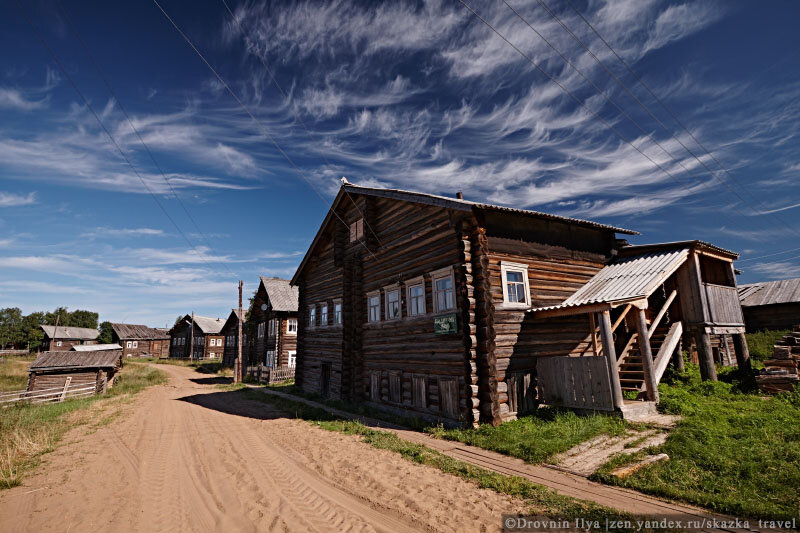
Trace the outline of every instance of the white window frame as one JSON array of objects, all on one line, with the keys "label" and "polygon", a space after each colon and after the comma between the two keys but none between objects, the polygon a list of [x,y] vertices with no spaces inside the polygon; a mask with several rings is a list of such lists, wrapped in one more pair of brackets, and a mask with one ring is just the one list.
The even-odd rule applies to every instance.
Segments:
[{"label": "white window frame", "polygon": [[[504,307],[521,308],[529,308],[531,304],[530,289],[528,275],[528,264],[501,261],[501,278]],[[525,298],[525,302],[509,302],[507,282],[507,273],[510,271],[522,273]]]},{"label": "white window frame", "polygon": [[[343,308],[341,299],[334,299],[332,305],[333,311],[332,316],[333,314],[333,326],[341,326],[343,323]],[[338,306],[338,311],[336,310]]]},{"label": "white window frame", "polygon": [[132,348],[132,340],[131,342],[130,340],[126,342],[126,348],[128,349]]},{"label": "white window frame", "polygon": [[[427,313],[426,304],[426,288],[424,276],[421,276],[416,278],[406,281],[405,285],[406,297],[406,317],[414,317],[423,316]],[[412,313],[412,296],[411,291],[413,288],[418,286],[422,288],[422,303],[421,312],[417,313]]]},{"label": "white window frame", "polygon": [[[383,288],[384,296],[384,314],[386,321],[392,321],[402,319],[402,301],[401,292],[399,284],[393,284]],[[390,306],[389,295],[392,293],[397,293],[397,314],[393,316],[389,313]]]},{"label": "white window frame", "polygon": [[[275,368],[277,363],[277,354],[276,350],[267,350],[265,353],[265,366],[271,368]],[[270,364],[267,363],[272,363]]]},{"label": "white window frame", "polygon": [[[451,266],[430,273],[432,288],[433,305],[434,313],[449,313],[457,310],[456,290],[453,267]],[[449,278],[451,282],[453,297],[453,304],[451,308],[440,308],[438,300],[438,292],[436,284],[437,280],[445,279]]]},{"label": "white window frame", "polygon": [[138,348],[138,341],[133,341],[133,348]]},{"label": "white window frame", "polygon": [[350,224],[349,229],[349,241],[352,243],[357,241],[363,238],[364,234],[364,221],[363,216]]},{"label": "white window frame", "polygon": [[265,333],[265,322],[259,322],[257,328],[257,337],[259,338],[263,338]]},{"label": "white window frame", "polygon": [[320,304],[320,327],[328,327],[329,309],[329,305],[326,301]]},{"label": "white window frame", "polygon": [[296,367],[296,350],[290,350],[287,352],[288,358],[288,365],[291,369],[292,368]]},{"label": "white window frame", "polygon": [[215,352],[210,352],[209,357],[210,358],[215,358]]},{"label": "white window frame", "polygon": [[288,318],[287,321],[287,326],[286,333],[292,335],[296,335],[298,330],[298,320],[295,318]]},{"label": "white window frame", "polygon": [[273,318],[268,321],[268,337],[274,337],[276,333],[276,319]]},{"label": "white window frame", "polygon": [[[368,322],[371,323],[377,323],[381,322],[381,296],[380,291],[373,291],[366,294],[367,300]],[[377,317],[373,320],[372,312],[371,299],[377,297],[378,299],[377,310]]]},{"label": "white window frame", "polygon": [[309,328],[315,328],[317,324],[316,323],[316,305],[309,305],[308,308],[308,322]]},{"label": "white window frame", "polygon": [[56,341],[56,345],[57,347],[61,347],[62,345],[62,341]]}]

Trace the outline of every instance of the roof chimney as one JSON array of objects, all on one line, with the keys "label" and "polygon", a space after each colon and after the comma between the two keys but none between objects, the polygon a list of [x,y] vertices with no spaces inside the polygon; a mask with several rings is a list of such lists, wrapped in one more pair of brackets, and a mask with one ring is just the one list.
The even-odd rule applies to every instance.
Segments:
[{"label": "roof chimney", "polygon": [[459,191],[456,194],[456,198],[460,200],[463,200],[463,192]]}]

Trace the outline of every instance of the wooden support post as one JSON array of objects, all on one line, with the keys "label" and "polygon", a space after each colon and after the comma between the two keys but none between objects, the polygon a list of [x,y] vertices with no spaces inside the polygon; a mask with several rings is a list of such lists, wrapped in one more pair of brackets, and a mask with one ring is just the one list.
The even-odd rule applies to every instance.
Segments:
[{"label": "wooden support post", "polygon": [[191,361],[194,357],[194,313],[192,310],[191,319],[190,344],[189,354],[189,358]]},{"label": "wooden support post", "polygon": [[591,330],[593,355],[598,356],[599,354],[598,339],[597,339],[595,314],[591,312],[589,316],[590,318],[590,326]]},{"label": "wooden support post", "polygon": [[642,362],[647,400],[657,402],[659,398],[653,363],[653,359],[645,313],[645,309],[637,309],[634,318],[635,325],[637,332],[637,341]]},{"label": "wooden support post", "polygon": [[709,335],[705,328],[695,330],[694,335],[697,347],[700,370],[702,380],[706,380],[717,381],[716,369],[713,357],[713,350],[711,344]]},{"label": "wooden support post", "polygon": [[602,311],[600,319],[601,338],[603,347],[603,351],[607,359],[613,401],[615,408],[620,409],[624,406],[624,403],[617,364],[617,358],[614,343],[610,315],[610,311]]},{"label": "wooden support post", "polygon": [[745,335],[744,333],[740,333],[733,336],[734,344],[734,349],[737,362],[739,369],[751,370],[751,363],[749,351]]},{"label": "wooden support post", "polygon": [[674,351],[673,358],[673,364],[676,369],[680,371],[685,371],[685,362],[683,356],[683,352],[682,347],[680,342]]},{"label": "wooden support post", "polygon": [[242,294],[243,284],[242,280],[239,280],[238,289],[238,321],[237,358],[235,363],[234,382],[239,383],[243,381],[242,370],[242,346],[243,338],[242,323],[243,319],[242,304]]},{"label": "wooden support post", "polygon": [[68,376],[65,381],[65,383],[59,399],[60,402],[62,402],[66,399],[70,386],[72,378],[71,376]]}]

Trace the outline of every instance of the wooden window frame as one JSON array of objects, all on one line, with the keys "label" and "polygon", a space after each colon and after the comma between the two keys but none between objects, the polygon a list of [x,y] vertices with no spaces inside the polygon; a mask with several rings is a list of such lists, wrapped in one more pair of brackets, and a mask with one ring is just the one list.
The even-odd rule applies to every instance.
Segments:
[{"label": "wooden window frame", "polygon": [[[390,285],[383,288],[384,297],[383,300],[385,321],[394,321],[402,319],[402,292],[398,283]],[[396,292],[397,294],[397,314],[394,316],[390,316],[389,309],[389,294]]]},{"label": "wooden window frame", "polygon": [[[332,326],[343,326],[343,308],[342,299],[340,298],[338,299],[334,299],[332,304],[333,310],[332,316],[333,318]],[[339,309],[337,314],[337,305]]]},{"label": "wooden window frame", "polygon": [[[501,281],[503,297],[503,307],[508,308],[513,308],[526,309],[531,307],[531,300],[529,279],[528,270],[529,268],[527,264],[504,261],[500,261],[501,271]],[[509,271],[520,272],[523,274],[523,283],[525,294],[525,302],[510,302],[507,290],[507,274]]]},{"label": "wooden window frame", "polygon": [[[277,360],[277,354],[276,350],[272,349],[273,350],[265,350],[265,366],[269,368],[275,368]],[[270,354],[272,354],[271,361],[270,360]],[[271,362],[271,365],[267,364]]]},{"label": "wooden window frame", "polygon": [[273,318],[268,321],[267,333],[268,339],[269,337],[273,337],[276,335],[277,331],[277,319]]},{"label": "wooden window frame", "polygon": [[309,329],[312,329],[318,326],[317,325],[316,304],[312,304],[307,306],[308,312],[308,325]]},{"label": "wooden window frame", "polygon": [[[367,322],[370,323],[381,323],[381,295],[379,290],[375,290],[377,291],[372,291],[366,294],[367,302],[367,315],[368,313]],[[378,313],[377,319],[373,320],[371,311],[372,307],[370,304],[370,300],[375,297],[379,298],[377,307]]]},{"label": "wooden window frame", "polygon": [[[457,311],[458,306],[457,301],[456,289],[454,273],[454,268],[450,266],[445,268],[434,271],[430,273],[432,288],[433,309],[435,314],[451,313]],[[438,296],[438,292],[435,281],[448,278],[451,280],[453,295],[453,304],[452,308],[442,309],[439,308]]]},{"label": "wooden window frame", "polygon": [[329,305],[326,301],[320,304],[320,321],[319,323],[320,327],[328,327],[329,311]]},{"label": "wooden window frame", "polygon": [[296,357],[297,351],[295,350],[291,350],[287,351],[287,365],[291,368],[296,368]]},{"label": "wooden window frame", "polygon": [[364,221],[363,217],[353,222],[349,225],[349,242],[353,243],[363,239],[364,235]]},{"label": "wooden window frame", "polygon": [[259,322],[257,325],[257,338],[264,338],[265,334],[266,323],[264,322]]},{"label": "wooden window frame", "polygon": [[[286,331],[287,335],[297,335],[298,327],[298,319],[296,318],[288,318],[287,321]],[[293,331],[292,329],[292,324],[294,327]]]},{"label": "wooden window frame", "polygon": [[[424,276],[420,276],[409,280],[405,283],[406,301],[406,317],[411,318],[423,316],[427,315],[426,294],[426,285]],[[412,300],[411,290],[421,285],[422,291],[422,308],[421,313],[412,313],[411,307],[413,299]]]}]

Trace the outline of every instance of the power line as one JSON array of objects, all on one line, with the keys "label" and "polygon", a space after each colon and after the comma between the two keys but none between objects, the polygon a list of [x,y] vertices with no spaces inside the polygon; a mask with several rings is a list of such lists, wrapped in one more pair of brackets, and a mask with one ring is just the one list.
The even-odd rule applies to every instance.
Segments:
[{"label": "power line", "polygon": [[68,72],[64,67],[53,50],[41,34],[32,20],[25,11],[19,0],[16,0],[17,7],[30,26],[34,33],[48,52],[59,69],[103,130],[111,142],[116,148],[125,161],[142,183],[146,190],[166,216],[200,259],[203,260],[212,271],[219,272],[211,266],[199,252],[163,206],[146,182],[116,141]]},{"label": "power line", "polygon": [[[208,239],[186,207],[184,203],[178,195],[172,185],[169,179],[157,161],[119,98],[98,63],[94,58],[86,45],[79,32],[61,3],[60,0],[56,0],[56,5],[59,11],[67,22],[83,49],[92,64],[111,95],[115,100],[119,106],[128,123],[164,180],[175,198],[179,203],[183,210],[205,242],[209,249],[213,252],[213,248]],[[237,275],[223,262],[218,262],[232,275]]]},{"label": "power line", "polygon": [[[738,260],[739,263],[743,262],[756,260],[775,256],[793,252],[800,250],[800,247],[791,249],[764,255],[743,259]],[[793,258],[783,258],[782,261],[788,260]]]},{"label": "power line", "polygon": [[[604,65],[582,40],[578,38],[542,0],[537,0],[548,12],[604,69],[636,102],[668,132],[690,154],[716,179],[727,188],[746,205],[759,215],[772,214],[774,218],[795,234],[800,235],[799,231],[774,213],[764,213],[757,209],[746,201],[739,193],[723,180],[712,170],[670,130]],[[660,105],[694,141],[720,168],[737,186],[742,187],[739,183],[714,155],[696,137],[683,123],[632,69],[599,32],[575,7],[570,0],[565,0],[571,8],[625,67],[628,71],[637,81]],[[759,200],[758,205],[764,206]]]},{"label": "power line", "polygon": [[[284,98],[285,100],[289,100],[289,96],[284,90],[271,70],[268,66],[265,59],[258,51],[257,47],[235,15],[230,8],[226,0],[221,1],[234,23],[268,74],[273,83]],[[345,193],[351,201],[366,225],[375,238],[379,246],[382,246],[380,239],[359,207],[348,191],[345,188]],[[311,139],[313,140],[313,135],[300,115],[291,104],[290,107],[295,118],[301,125]],[[323,151],[319,153],[323,158],[328,166],[333,166]]]},{"label": "power line", "polygon": [[[277,141],[267,130],[263,125],[253,114],[207,60],[199,50],[162,7],[157,0],[153,0],[154,3],[175,29],[198,56],[217,79],[245,112],[287,161],[306,182],[318,196],[323,203],[328,203],[317,189],[313,183],[283,149]],[[328,209],[342,222],[345,227],[349,226],[336,211],[332,207]],[[377,260],[377,257],[364,242],[360,240],[361,245]]]}]

